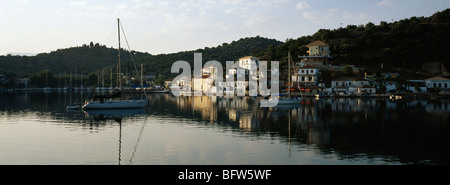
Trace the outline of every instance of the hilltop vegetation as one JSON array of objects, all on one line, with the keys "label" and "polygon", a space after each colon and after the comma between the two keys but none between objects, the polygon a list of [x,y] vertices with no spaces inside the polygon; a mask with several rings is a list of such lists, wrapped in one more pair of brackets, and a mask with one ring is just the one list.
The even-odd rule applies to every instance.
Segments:
[{"label": "hilltop vegetation", "polygon": [[221,62],[224,67],[226,61],[235,61],[240,58],[246,56],[251,55],[270,48],[276,47],[282,44],[282,42],[272,39],[257,36],[253,37],[242,38],[237,41],[234,41],[230,43],[224,43],[216,47],[200,49],[193,51],[187,51],[170,54],[153,55],[140,58],[135,62],[140,63],[144,63],[144,71],[150,71],[157,72],[164,75],[168,76],[172,76],[177,74],[171,74],[170,71],[172,65],[175,61],[182,60],[189,62],[193,66],[194,57],[194,53],[202,53],[202,62],[204,63],[211,60],[215,60]]},{"label": "hilltop vegetation", "polygon": [[[107,48],[106,46],[98,44],[93,44],[92,41],[89,45],[85,44],[79,47],[73,47],[65,49],[60,49],[47,53],[41,53],[35,56],[14,56],[10,55],[4,56],[0,56],[0,73],[13,73],[19,76],[28,76],[37,73],[46,68],[56,74],[72,73],[77,74],[85,73],[86,74],[91,73],[113,64],[117,64],[118,60],[118,50],[113,48]],[[121,49],[121,60],[130,60],[130,52]],[[150,55],[147,53],[132,51],[135,58],[137,58]]]},{"label": "hilltop vegetation", "polygon": [[[363,25],[350,25],[332,30],[328,29],[320,29],[315,34],[294,39],[290,38],[283,42],[258,36],[244,38],[228,43],[224,43],[215,47],[207,47],[193,51],[184,51],[176,53],[153,55],[141,52],[131,51],[138,67],[143,62],[145,72],[155,72],[165,77],[179,75],[170,73],[171,66],[175,61],[183,60],[193,64],[195,51],[203,54],[202,62],[217,60],[224,65],[226,61],[234,61],[244,56],[251,55],[256,56],[265,61],[280,61],[281,67],[286,67],[288,52],[298,61],[297,55],[306,55],[307,49],[306,45],[317,40],[321,40],[329,45],[333,59],[328,62],[333,65],[352,64],[360,67],[373,68],[379,68],[382,62],[385,68],[398,68],[416,70],[422,69],[422,64],[430,62],[438,62],[450,70],[450,55],[446,54],[450,37],[450,8],[427,17],[413,17],[393,22],[382,21],[377,25],[370,22]],[[59,76],[65,73],[82,74],[89,75],[91,84],[95,84],[99,71],[105,69],[109,71],[117,65],[117,49],[91,43],[81,46],[61,49],[48,53],[42,53],[35,56],[0,56],[0,73],[10,77],[15,76],[29,77],[34,76],[42,76],[42,70],[47,69],[52,72],[52,76]],[[121,50],[121,60],[123,61],[122,72],[126,69],[133,75],[134,66],[130,61],[130,51]]]},{"label": "hilltop vegetation", "polygon": [[413,17],[389,23],[382,20],[378,26],[370,22],[364,25],[350,25],[340,28],[331,30],[327,29],[321,29],[311,36],[304,36],[297,39],[287,39],[285,43],[277,47],[272,47],[265,51],[262,51],[256,54],[260,59],[269,61],[276,60],[287,61],[288,51],[293,56],[302,55],[306,55],[306,45],[314,41],[319,40],[323,41],[329,45],[333,58],[330,62],[335,65],[344,64],[353,64],[361,67],[374,68],[379,68],[381,63],[387,68],[403,68],[416,70],[421,69],[422,65],[427,62],[438,62],[443,64],[448,69],[450,69],[450,56],[447,52],[450,39],[450,9],[435,13],[429,17]]}]

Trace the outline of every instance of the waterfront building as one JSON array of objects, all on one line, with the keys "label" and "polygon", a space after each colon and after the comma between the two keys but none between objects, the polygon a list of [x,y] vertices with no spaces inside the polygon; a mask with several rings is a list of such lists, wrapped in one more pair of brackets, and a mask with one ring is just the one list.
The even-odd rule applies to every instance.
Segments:
[{"label": "waterfront building", "polygon": [[415,93],[420,93],[427,92],[426,83],[425,85],[425,80],[406,80],[406,90]]},{"label": "waterfront building", "polygon": [[164,85],[166,88],[170,88],[172,85],[173,78],[169,78],[165,80],[164,81]]},{"label": "waterfront building", "polygon": [[211,76],[209,75],[202,75],[202,77],[200,78],[192,78],[193,88],[194,92],[200,92],[209,93],[211,89],[212,85],[212,83],[213,79],[209,77]]},{"label": "waterfront building", "polygon": [[156,72],[149,72],[145,74],[144,74],[143,78],[146,80],[152,81],[156,80],[157,76]]},{"label": "waterfront building", "polygon": [[444,90],[450,89],[450,79],[445,78],[441,77],[433,77],[431,78],[425,79],[425,84],[428,89],[429,89],[439,88]]},{"label": "waterfront building", "polygon": [[303,66],[299,68],[297,72],[292,75],[292,85],[295,86],[297,84],[304,87],[313,86],[318,85],[319,77],[319,70],[317,67],[311,66]]},{"label": "waterfront building", "polygon": [[238,61],[239,67],[240,67],[247,70],[245,70],[246,75],[248,75],[258,71],[259,62],[259,58],[251,56],[247,56],[240,58]]},{"label": "waterfront building", "polygon": [[331,85],[332,91],[337,92],[343,92],[347,94],[352,93],[365,93],[363,92],[370,94],[375,93],[375,87],[373,87],[370,83],[370,81],[357,77],[339,77],[341,78],[334,79],[332,80]]},{"label": "waterfront building", "polygon": [[28,85],[30,81],[30,78],[17,78],[15,82],[15,86],[18,87],[24,88],[28,88]]},{"label": "waterfront building", "polygon": [[383,84],[385,87],[386,88],[386,92],[397,92],[398,90],[398,86],[399,86],[398,82],[397,82],[393,80],[385,80],[384,79]]},{"label": "waterfront building", "polygon": [[[219,82],[218,85],[218,90],[225,91],[223,92],[229,91],[233,91],[236,93],[247,93],[247,91],[249,83],[247,80],[248,77],[245,77],[243,81],[238,79],[240,77],[249,75],[256,76],[256,80],[258,80],[259,66],[260,61],[258,57],[250,56],[244,56],[246,57],[239,58],[237,62],[233,65],[231,69],[228,69],[223,82]],[[234,82],[226,82],[226,79],[231,78],[233,78],[234,75]]]}]

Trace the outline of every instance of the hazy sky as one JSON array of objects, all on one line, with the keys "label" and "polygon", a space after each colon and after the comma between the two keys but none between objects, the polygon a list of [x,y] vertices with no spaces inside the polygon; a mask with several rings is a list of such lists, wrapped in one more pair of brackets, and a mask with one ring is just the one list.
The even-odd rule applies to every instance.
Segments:
[{"label": "hazy sky", "polygon": [[289,38],[296,38],[315,33],[319,28],[334,29],[351,24],[356,25],[372,22],[377,25],[382,21],[396,21],[414,16],[429,16],[436,12],[450,7],[449,0],[311,0],[188,0],[184,1],[134,0],[81,0],[77,1],[61,0],[0,0],[0,56],[10,52],[29,53],[41,53],[74,46],[79,46],[92,42],[117,48],[117,18],[121,19],[131,49],[153,54],[168,53],[191,50],[207,47],[214,47],[225,42],[229,43],[234,40],[258,35],[283,41]]}]

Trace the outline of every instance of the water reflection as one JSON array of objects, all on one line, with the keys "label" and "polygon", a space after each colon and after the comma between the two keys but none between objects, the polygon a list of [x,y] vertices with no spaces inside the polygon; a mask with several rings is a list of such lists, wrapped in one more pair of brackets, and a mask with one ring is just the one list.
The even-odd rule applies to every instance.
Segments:
[{"label": "water reflection", "polygon": [[142,115],[146,115],[146,112],[144,108],[138,108],[136,109],[99,109],[83,110],[84,114],[85,112],[85,117],[90,119],[91,120],[100,121],[104,121],[110,119],[114,120],[120,123],[123,118],[131,116]]},{"label": "water reflection", "polygon": [[[166,123],[177,119],[186,124],[201,128],[219,128],[210,131],[217,135],[230,132],[250,140],[265,141],[278,141],[287,145],[288,155],[284,156],[291,159],[282,158],[275,161],[283,164],[291,162],[304,151],[312,149],[319,158],[314,164],[328,164],[332,158],[352,164],[450,164],[448,157],[450,152],[446,146],[450,136],[449,121],[450,101],[446,100],[438,101],[419,100],[415,101],[398,101],[392,102],[386,99],[356,98],[305,99],[301,105],[284,107],[264,108],[259,107],[260,98],[248,97],[175,97],[169,94],[152,94],[148,96],[149,102],[145,109],[111,110],[67,111],[64,107],[82,102],[89,95],[81,93],[26,93],[0,94],[0,117],[17,119],[32,114],[42,120],[52,120],[77,127],[85,127],[92,129],[105,126],[112,121],[122,126],[123,121],[129,121],[135,118],[145,119],[150,118]],[[146,121],[143,125],[139,124],[139,142],[141,137]],[[119,145],[119,163],[121,159],[121,145]],[[212,141],[202,141],[204,145],[208,145]],[[218,148],[206,148],[212,152]],[[123,142],[119,134],[119,144]],[[0,124],[6,120],[1,118]],[[205,164],[215,163],[210,161]],[[135,155],[134,151],[130,159]]]},{"label": "water reflection", "polygon": [[319,150],[322,155],[335,154],[341,159],[366,160],[382,159],[384,163],[429,164],[448,164],[449,148],[443,147],[449,139],[449,122],[450,102],[445,100],[441,101],[403,101],[391,102],[385,99],[353,99],[349,98],[335,99],[306,99],[301,106],[291,107],[258,108],[258,99],[250,97],[226,98],[215,97],[211,98],[205,97],[179,97],[175,98],[165,97],[176,101],[172,103],[177,107],[177,111],[189,115],[194,119],[200,119],[211,123],[216,122],[222,125],[229,125],[237,129],[241,132],[249,132],[257,136],[263,134],[268,133],[277,137],[288,137],[287,141],[293,144],[313,146]]}]

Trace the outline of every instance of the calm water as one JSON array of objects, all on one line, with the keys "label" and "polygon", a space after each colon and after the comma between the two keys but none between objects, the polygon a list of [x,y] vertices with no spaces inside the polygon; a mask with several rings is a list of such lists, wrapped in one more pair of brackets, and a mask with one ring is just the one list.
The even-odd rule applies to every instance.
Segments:
[{"label": "calm water", "polygon": [[450,101],[412,101],[392,102],[382,99],[306,99],[303,105],[295,107],[273,108],[259,108],[257,99],[248,97],[229,99],[202,97],[174,97],[169,94],[157,94],[149,95],[149,104],[145,109],[105,111],[68,111],[64,108],[77,102],[93,93],[49,93],[24,92],[9,94],[0,94],[0,164],[194,164],[272,164],[293,165],[308,164],[317,165],[350,164],[450,164],[449,156],[450,127],[449,123]]}]

